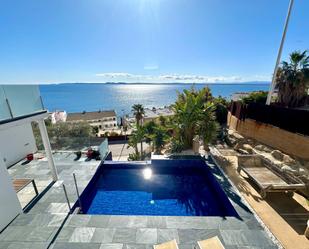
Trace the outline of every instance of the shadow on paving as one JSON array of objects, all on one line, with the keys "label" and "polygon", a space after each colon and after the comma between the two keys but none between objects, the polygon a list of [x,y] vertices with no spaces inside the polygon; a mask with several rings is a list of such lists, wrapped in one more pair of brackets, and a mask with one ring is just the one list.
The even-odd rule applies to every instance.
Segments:
[{"label": "shadow on paving", "polygon": [[309,218],[309,211],[306,209],[301,205],[294,199],[283,193],[272,193],[270,194],[269,194],[266,200],[269,205],[288,223],[299,235],[303,235],[307,225],[307,221]]},{"label": "shadow on paving", "polygon": [[[221,171],[215,163],[210,158],[206,160],[208,166],[209,165],[210,167],[212,172],[216,178],[216,179],[220,184],[225,193],[231,201],[238,205],[239,208],[235,208],[237,212],[241,211],[245,214],[252,215],[252,213],[245,203],[244,203],[239,195],[235,191],[235,189],[231,184],[228,179]],[[238,214],[237,218],[242,219],[240,216],[243,216]]]}]

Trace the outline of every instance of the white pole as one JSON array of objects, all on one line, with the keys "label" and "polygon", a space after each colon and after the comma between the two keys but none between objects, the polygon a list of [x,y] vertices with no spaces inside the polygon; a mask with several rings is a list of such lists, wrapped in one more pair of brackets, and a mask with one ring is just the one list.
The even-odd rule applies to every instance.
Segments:
[{"label": "white pole", "polygon": [[52,173],[53,180],[55,181],[59,180],[58,179],[57,169],[56,169],[52,154],[50,143],[47,131],[45,124],[44,119],[39,119],[38,122],[40,132],[43,143],[50,168]]},{"label": "white pole", "polygon": [[275,82],[279,64],[280,63],[282,51],[285,39],[288,26],[291,12],[294,2],[294,0],[290,0],[289,6],[284,28],[278,53],[274,71],[272,78],[272,81],[269,90],[266,102],[266,105],[270,105],[271,99],[275,86]]}]

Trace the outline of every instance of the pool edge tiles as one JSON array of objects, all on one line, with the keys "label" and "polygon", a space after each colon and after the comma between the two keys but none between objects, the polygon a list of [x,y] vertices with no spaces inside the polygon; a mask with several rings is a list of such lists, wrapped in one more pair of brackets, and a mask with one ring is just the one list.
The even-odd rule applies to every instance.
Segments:
[{"label": "pool edge tiles", "polygon": [[[230,216],[239,217],[236,211],[220,185],[212,174],[210,168],[204,160],[200,160],[192,159],[188,160],[182,159],[181,160],[169,159],[159,160],[152,160],[150,165],[149,162],[113,162],[111,161],[102,163],[93,177],[81,195],[82,210],[84,214],[105,215],[129,215],[152,216],[189,216],[193,217],[208,216],[218,216],[225,217]],[[145,206],[144,210],[139,206],[136,208],[130,206],[130,202],[127,201],[128,210],[121,209],[122,207],[120,202],[120,212],[116,207],[119,202],[110,202],[105,200],[103,209],[101,214],[99,209],[93,208],[88,212],[96,195],[97,184],[104,171],[111,170],[120,169],[119,173],[123,169],[131,171],[131,169],[140,169],[151,168],[157,171],[164,170],[174,170],[179,171],[186,170],[190,173],[192,169],[201,169],[208,172],[208,173],[202,176],[207,180],[207,187],[211,186],[212,195],[216,196],[209,206],[213,208],[212,212],[208,211],[200,211],[197,213],[184,213],[183,210],[178,210],[176,205],[173,201],[166,198],[167,200],[158,200],[158,204],[161,202],[162,207],[156,207],[157,201],[155,206],[151,206],[153,211],[149,211],[149,207]],[[138,201],[138,193],[131,192],[127,192],[129,194]],[[213,210],[217,205],[222,210]],[[121,203],[121,199],[116,195],[114,199],[118,198]],[[78,205],[78,201],[74,206],[76,208]],[[111,193],[100,193],[106,195]],[[125,192],[121,193],[125,197]],[[165,212],[164,210],[168,210],[170,212]],[[112,194],[109,198],[113,198]],[[205,199],[206,203],[206,205],[208,200]]]}]

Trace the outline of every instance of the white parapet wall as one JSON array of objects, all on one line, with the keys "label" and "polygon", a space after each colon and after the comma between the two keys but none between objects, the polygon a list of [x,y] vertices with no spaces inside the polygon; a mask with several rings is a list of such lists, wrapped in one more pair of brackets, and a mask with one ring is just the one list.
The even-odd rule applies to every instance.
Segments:
[{"label": "white parapet wall", "polygon": [[0,154],[0,198],[1,202],[0,209],[0,232],[20,213],[22,212],[21,206],[17,197],[17,195],[13,187],[11,178],[3,162],[3,158]]},{"label": "white parapet wall", "polygon": [[35,140],[30,122],[29,124],[25,124],[18,126],[13,126],[6,129],[0,130],[0,151],[2,155],[3,161],[5,166],[8,167],[16,163],[22,159],[28,154],[33,153],[37,151]]}]

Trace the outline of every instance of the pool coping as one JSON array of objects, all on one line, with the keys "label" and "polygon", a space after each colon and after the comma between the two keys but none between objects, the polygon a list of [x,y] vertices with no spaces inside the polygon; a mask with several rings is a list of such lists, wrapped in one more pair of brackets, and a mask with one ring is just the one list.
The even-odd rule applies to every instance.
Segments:
[{"label": "pool coping", "polygon": [[[158,236],[160,230],[172,231],[176,230],[181,249],[193,248],[197,240],[206,239],[210,236],[218,235],[226,243],[226,248],[238,248],[244,246],[251,246],[259,248],[283,248],[280,244],[259,218],[249,204],[244,199],[231,180],[222,170],[219,164],[214,160],[204,159],[212,174],[216,174],[214,170],[218,169],[217,175],[223,176],[223,182],[217,181],[233,206],[240,204],[230,199],[222,183],[229,184],[233,191],[249,211],[248,214],[241,214],[235,209],[239,217],[207,216],[160,216],[108,215],[95,215],[79,214],[70,216],[59,236],[55,240],[54,248],[62,248],[70,243],[74,243],[81,242],[89,246],[99,246],[79,233],[90,232],[92,237],[98,231],[114,229],[116,234],[118,233],[116,240],[110,243],[123,243],[121,248],[144,248],[148,249],[150,245],[159,243],[152,242],[148,244],[137,244],[146,242],[138,242],[137,238],[141,233],[147,231],[156,232]],[[147,225],[133,227],[129,226],[125,223],[136,219],[147,219]],[[124,239],[119,240],[119,236],[125,236],[122,232],[133,230],[133,240],[129,242],[134,244],[130,244]],[[157,224],[154,226],[148,226],[149,220],[156,223],[162,219],[165,223],[165,227],[161,227]],[[65,232],[70,229],[74,231],[71,237],[63,238]],[[99,223],[97,219],[108,219],[106,225],[99,224],[99,226],[94,225]],[[104,246],[117,244],[100,244],[105,248]],[[139,162],[146,165],[149,162]],[[244,236],[250,236],[244,241]],[[238,209],[244,209],[240,205]],[[253,222],[250,227],[248,223]],[[255,226],[258,226],[254,224],[259,224],[260,228]],[[119,163],[128,163],[126,162],[116,162]],[[193,245],[193,236],[195,242]],[[266,247],[264,243],[269,244]],[[265,241],[260,241],[266,239]]]}]

